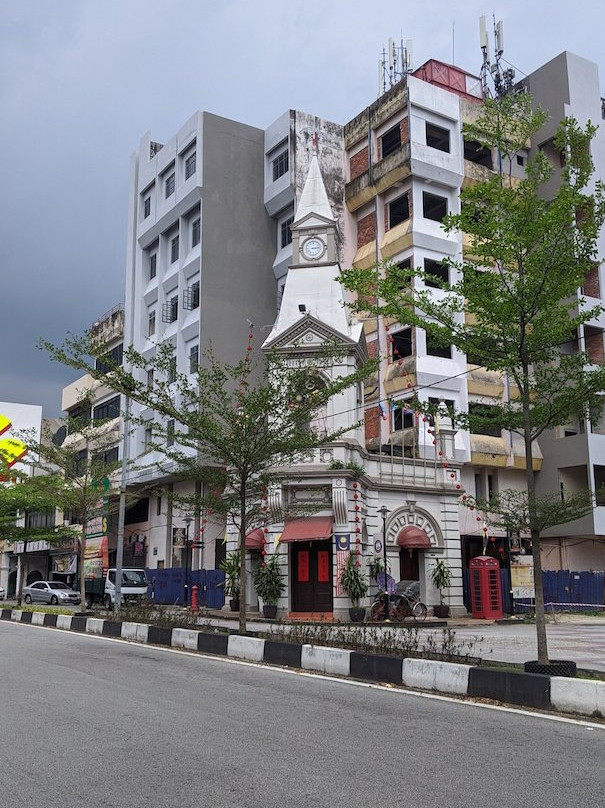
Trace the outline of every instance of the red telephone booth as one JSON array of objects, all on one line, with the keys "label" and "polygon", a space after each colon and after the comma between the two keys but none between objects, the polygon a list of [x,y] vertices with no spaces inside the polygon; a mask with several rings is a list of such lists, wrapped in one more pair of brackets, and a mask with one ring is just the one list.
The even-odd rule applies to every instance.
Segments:
[{"label": "red telephone booth", "polygon": [[494,558],[486,556],[478,556],[469,562],[470,576],[471,608],[472,617],[476,619],[501,619],[503,615],[501,587],[499,562]]}]

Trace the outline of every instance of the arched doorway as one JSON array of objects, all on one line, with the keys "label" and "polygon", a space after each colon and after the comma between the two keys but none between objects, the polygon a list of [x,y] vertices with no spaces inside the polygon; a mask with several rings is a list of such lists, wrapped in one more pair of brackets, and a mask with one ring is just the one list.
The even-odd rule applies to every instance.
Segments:
[{"label": "arched doorway", "polygon": [[431,543],[429,537],[425,530],[415,525],[407,525],[398,532],[396,542],[400,549],[400,580],[416,581],[420,581],[420,572],[419,551],[431,550]]},{"label": "arched doorway", "polygon": [[43,580],[43,574],[38,570],[33,570],[27,573],[26,584],[28,586],[38,581]]}]

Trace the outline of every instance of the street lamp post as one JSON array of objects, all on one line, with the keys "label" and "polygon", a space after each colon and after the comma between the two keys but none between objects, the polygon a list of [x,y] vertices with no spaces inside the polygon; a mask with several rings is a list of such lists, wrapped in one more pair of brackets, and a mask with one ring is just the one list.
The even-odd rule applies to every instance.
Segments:
[{"label": "street lamp post", "polygon": [[382,518],[383,526],[382,534],[383,534],[382,540],[383,550],[384,572],[384,593],[383,597],[384,601],[384,620],[387,621],[389,614],[389,596],[387,582],[387,559],[386,536],[386,518],[389,512],[387,508],[384,505],[378,510]]},{"label": "street lamp post", "polygon": [[185,554],[185,569],[184,592],[184,603],[186,609],[189,604],[189,531],[190,525],[192,521],[192,517],[188,515],[184,517],[186,528],[184,548]]}]

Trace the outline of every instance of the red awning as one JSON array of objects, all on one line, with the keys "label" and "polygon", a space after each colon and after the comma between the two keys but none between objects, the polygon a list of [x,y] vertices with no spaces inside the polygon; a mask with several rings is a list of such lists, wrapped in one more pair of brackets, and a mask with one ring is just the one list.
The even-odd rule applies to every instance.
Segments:
[{"label": "red awning", "polygon": [[330,538],[332,534],[333,524],[333,516],[321,516],[319,517],[312,517],[295,519],[286,522],[280,541],[285,542],[301,541],[324,540]]},{"label": "red awning", "polygon": [[430,540],[427,534],[423,529],[411,525],[404,528],[398,533],[396,544],[407,549],[430,549],[431,545]]},{"label": "red awning", "polygon": [[266,543],[266,541],[263,529],[257,528],[246,536],[245,543],[246,550],[262,550]]}]

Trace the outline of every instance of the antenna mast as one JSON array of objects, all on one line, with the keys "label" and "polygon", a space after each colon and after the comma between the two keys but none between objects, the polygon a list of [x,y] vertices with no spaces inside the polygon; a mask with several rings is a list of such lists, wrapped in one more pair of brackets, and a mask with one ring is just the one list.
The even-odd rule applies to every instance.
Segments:
[{"label": "antenna mast", "polygon": [[480,43],[483,59],[480,75],[484,98],[491,93],[488,81],[490,75],[493,81],[495,94],[498,98],[512,91],[515,72],[513,68],[502,68],[502,56],[504,51],[503,28],[502,20],[497,22],[493,16],[494,32],[494,64],[490,63],[489,54],[489,41],[485,16],[480,16]]},{"label": "antenna mast", "polygon": [[399,45],[396,45],[393,39],[389,38],[386,52],[383,46],[381,57],[378,63],[378,96],[380,96],[411,72],[412,68],[412,40],[406,40],[405,43],[401,39]]}]

